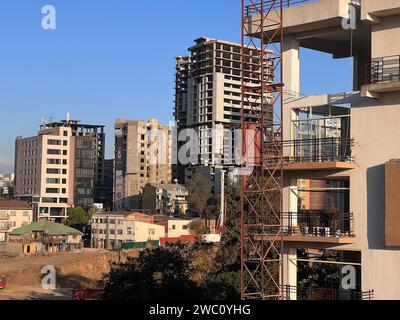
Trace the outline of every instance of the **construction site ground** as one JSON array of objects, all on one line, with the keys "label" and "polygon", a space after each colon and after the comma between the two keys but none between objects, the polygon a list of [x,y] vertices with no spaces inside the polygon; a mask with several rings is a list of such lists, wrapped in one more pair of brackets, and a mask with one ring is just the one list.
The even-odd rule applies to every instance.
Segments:
[{"label": "construction site ground", "polygon": [[[0,290],[0,300],[70,300],[73,289],[85,288],[96,289],[103,289],[103,275],[109,272],[110,266],[110,262],[123,261],[128,257],[134,257],[138,255],[138,250],[118,252],[112,252],[103,250],[89,249],[85,249],[81,251],[66,253],[60,253],[43,256],[31,256],[2,259],[0,261],[0,275],[6,277],[8,285],[4,290]],[[48,265],[55,267],[57,272],[56,279],[56,290],[51,290],[43,289],[41,284],[43,276],[41,272],[43,267]]]}]

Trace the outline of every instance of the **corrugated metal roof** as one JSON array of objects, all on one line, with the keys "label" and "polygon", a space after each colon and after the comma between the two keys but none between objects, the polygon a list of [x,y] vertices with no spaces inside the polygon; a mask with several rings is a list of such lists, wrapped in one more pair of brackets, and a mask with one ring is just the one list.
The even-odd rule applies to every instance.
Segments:
[{"label": "corrugated metal roof", "polygon": [[43,221],[39,222],[35,222],[29,225],[16,229],[9,234],[18,236],[27,234],[31,232],[42,232],[46,231],[46,233],[53,236],[60,235],[83,235],[82,231],[63,225],[48,221]]}]

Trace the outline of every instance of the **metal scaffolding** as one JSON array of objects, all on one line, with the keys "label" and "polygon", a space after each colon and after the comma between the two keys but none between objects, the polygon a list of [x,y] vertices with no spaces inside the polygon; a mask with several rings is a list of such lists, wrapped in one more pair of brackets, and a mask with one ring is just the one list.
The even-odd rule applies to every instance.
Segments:
[{"label": "metal scaffolding", "polygon": [[[242,114],[243,152],[246,167],[255,167],[242,177],[241,245],[241,299],[276,300],[284,299],[282,250],[283,246],[283,219],[282,215],[283,201],[283,134],[282,130],[283,86],[282,76],[283,72],[282,58],[283,28],[282,22],[283,0],[242,0],[242,60],[241,64],[242,82]],[[257,122],[245,116],[249,114],[257,115]],[[250,129],[254,132],[251,139],[247,133]],[[250,149],[255,150],[253,155],[248,154]],[[251,76],[246,79],[247,74]]]}]

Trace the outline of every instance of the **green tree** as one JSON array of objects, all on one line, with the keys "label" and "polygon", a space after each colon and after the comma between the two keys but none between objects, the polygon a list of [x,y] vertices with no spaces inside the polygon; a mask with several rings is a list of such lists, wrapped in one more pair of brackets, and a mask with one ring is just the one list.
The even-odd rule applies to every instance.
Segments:
[{"label": "green tree", "polygon": [[240,300],[240,278],[241,261],[240,250],[240,220],[241,208],[240,183],[233,183],[227,179],[226,182],[226,191],[227,209],[226,226],[222,236],[222,240],[216,256],[213,270],[207,275],[202,285],[204,294],[207,299],[220,300]]},{"label": "green tree", "polygon": [[190,209],[195,213],[199,214],[203,218],[207,218],[207,208],[210,201],[212,201],[213,197],[212,191],[213,183],[200,174],[195,174],[191,179],[187,185],[187,189],[189,194],[188,200],[189,200]]},{"label": "green tree", "polygon": [[66,225],[70,226],[87,225],[89,222],[90,218],[89,216],[82,207],[78,207],[72,208],[72,207],[68,209],[68,217],[66,223]]},{"label": "green tree", "polygon": [[193,300],[199,297],[200,293],[199,289],[196,283],[190,279],[190,260],[189,256],[185,254],[182,245],[175,245],[164,248],[150,249],[141,252],[138,258],[129,258],[127,262],[123,263],[112,263],[110,272],[106,277],[106,298],[112,300],[175,300],[179,301],[184,300]]}]

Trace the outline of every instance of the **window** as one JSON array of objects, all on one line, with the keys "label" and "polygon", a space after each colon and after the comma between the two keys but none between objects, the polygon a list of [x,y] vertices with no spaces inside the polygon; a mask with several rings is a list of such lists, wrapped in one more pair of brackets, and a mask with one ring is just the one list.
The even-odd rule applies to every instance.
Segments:
[{"label": "window", "polygon": [[48,155],[59,155],[61,154],[61,150],[55,149],[48,149],[47,152]]},{"label": "window", "polygon": [[24,217],[28,217],[29,215],[29,211],[23,211],[23,215]]},{"label": "window", "polygon": [[47,159],[47,164],[52,164],[57,165],[61,164],[61,160],[59,159]]},{"label": "window", "polygon": [[155,229],[149,229],[149,235],[155,235]]},{"label": "window", "polygon": [[58,174],[60,173],[60,169],[49,168],[46,170],[47,174]]},{"label": "window", "polygon": [[172,225],[172,230],[176,230],[176,225]]},{"label": "window", "polygon": [[62,192],[60,193],[65,194],[66,194],[66,188],[62,188]]},{"label": "window", "polygon": [[62,174],[65,175],[67,174],[67,169],[62,169]]},{"label": "window", "polygon": [[127,235],[132,235],[132,228],[131,227],[127,227]]},{"label": "window", "polygon": [[11,217],[15,217],[16,215],[16,211],[10,211],[10,215]]},{"label": "window", "polygon": [[59,189],[57,188],[46,188],[46,193],[55,194],[55,193],[59,193]]},{"label": "window", "polygon": [[67,150],[63,150],[63,155],[67,156],[65,155],[67,155]]},{"label": "window", "polygon": [[113,229],[111,229],[110,232],[111,235],[115,235],[115,230]]},{"label": "window", "polygon": [[182,228],[183,230],[187,230],[188,229],[188,225],[183,225]]},{"label": "window", "polygon": [[61,145],[61,141],[59,140],[48,139],[48,145]]},{"label": "window", "polygon": [[123,230],[118,229],[120,230],[118,230],[118,235],[123,235]]},{"label": "window", "polygon": [[68,135],[68,131],[63,131],[63,136],[67,137]]},{"label": "window", "polygon": [[65,146],[67,146],[67,141],[65,139],[63,142],[64,147]]},{"label": "window", "polygon": [[67,160],[65,158],[63,161],[63,165],[67,165]]},{"label": "window", "polygon": [[114,219],[110,219],[109,222],[111,224],[116,224],[116,220]]},{"label": "window", "polygon": [[46,181],[47,184],[58,184],[60,183],[60,179],[56,178],[47,178]]}]

